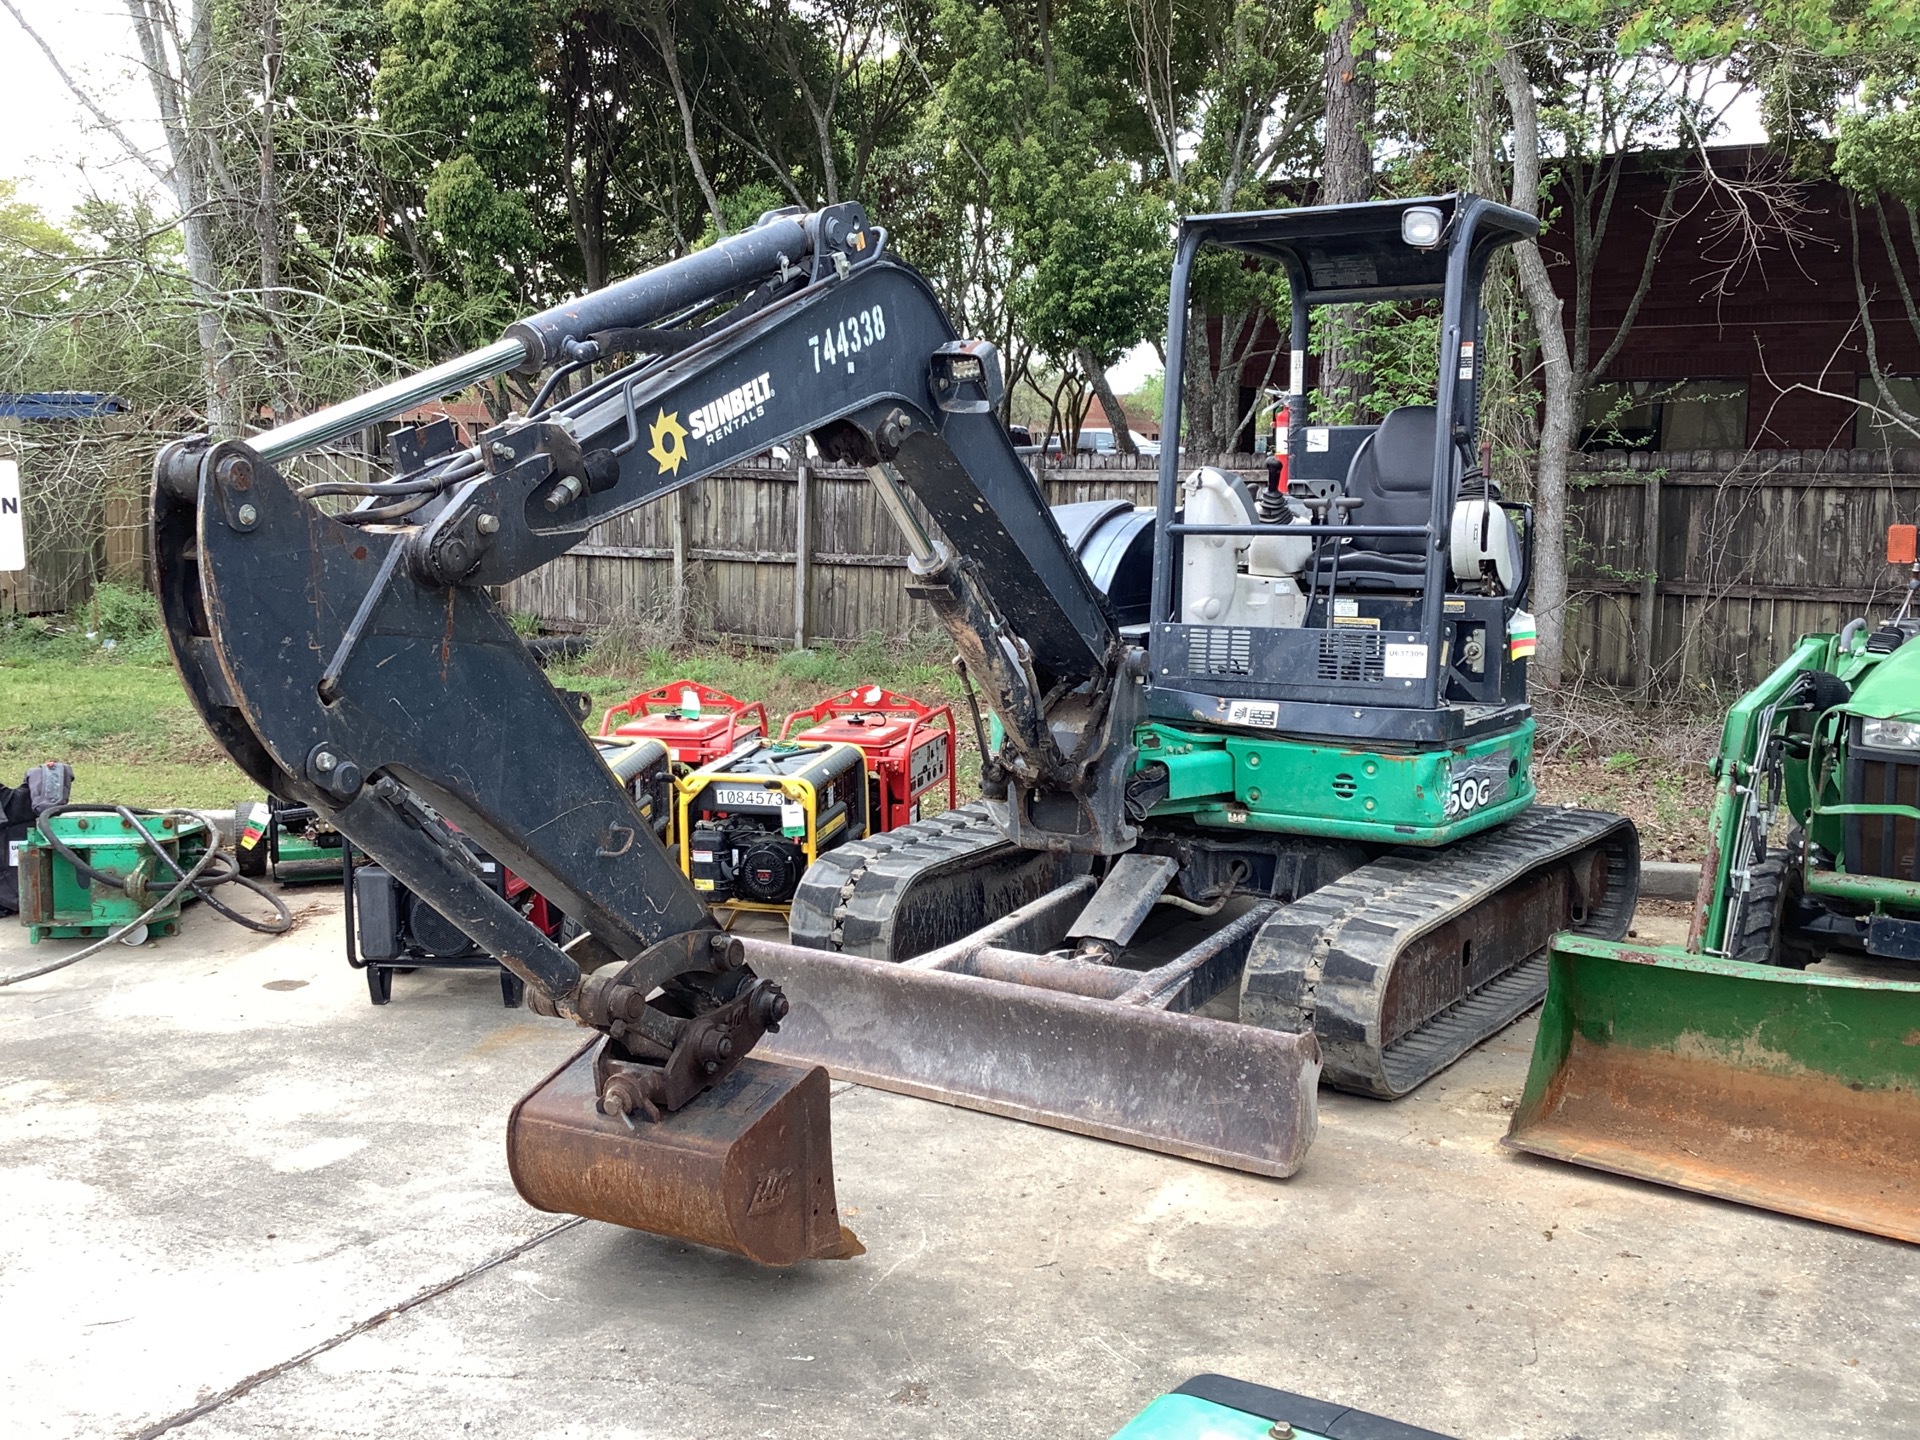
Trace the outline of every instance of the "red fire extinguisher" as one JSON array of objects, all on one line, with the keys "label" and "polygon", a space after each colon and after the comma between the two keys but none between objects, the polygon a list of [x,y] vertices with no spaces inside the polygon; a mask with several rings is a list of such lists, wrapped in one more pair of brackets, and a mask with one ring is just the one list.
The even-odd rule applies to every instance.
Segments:
[{"label": "red fire extinguisher", "polygon": [[1269,488],[1272,493],[1285,494],[1289,480],[1288,438],[1290,425],[1289,407],[1283,405],[1274,414],[1271,450],[1267,465]]}]

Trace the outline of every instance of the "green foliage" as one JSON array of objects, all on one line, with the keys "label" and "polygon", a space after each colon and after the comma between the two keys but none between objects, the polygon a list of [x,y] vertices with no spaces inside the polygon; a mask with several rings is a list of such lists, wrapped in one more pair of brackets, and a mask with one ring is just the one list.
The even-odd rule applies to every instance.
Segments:
[{"label": "green foliage", "polygon": [[[1366,413],[1362,414],[1347,400],[1320,402],[1316,423],[1343,424],[1361,423],[1401,405],[1431,404],[1437,391],[1440,344],[1440,315],[1435,302],[1390,302],[1345,308],[1358,320],[1351,332],[1357,339],[1351,367],[1365,379]],[[1315,350],[1322,351],[1328,312],[1325,308],[1312,312]]]},{"label": "green foliage", "polygon": [[133,641],[160,632],[161,622],[157,600],[151,593],[142,588],[107,582],[96,586],[92,603],[98,634],[119,642]]}]

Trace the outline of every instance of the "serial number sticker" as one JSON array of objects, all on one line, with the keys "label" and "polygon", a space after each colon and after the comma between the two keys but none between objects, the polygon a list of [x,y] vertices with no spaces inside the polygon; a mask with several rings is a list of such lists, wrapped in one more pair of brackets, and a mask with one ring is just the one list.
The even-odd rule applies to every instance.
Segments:
[{"label": "serial number sticker", "polygon": [[1278,705],[1271,702],[1236,700],[1229,704],[1228,720],[1230,724],[1250,727],[1273,729],[1278,726]]},{"label": "serial number sticker", "polygon": [[492,862],[482,862],[481,867],[481,873],[489,875],[496,873],[497,865]]},{"label": "serial number sticker", "polygon": [[23,842],[19,841],[14,841],[8,843],[8,863],[10,867],[18,869],[20,862],[20,855]]},{"label": "serial number sticker", "polygon": [[761,789],[733,787],[716,787],[712,794],[712,803],[722,806],[769,806],[779,803],[780,797],[777,793]]},{"label": "serial number sticker", "polygon": [[1352,598],[1335,598],[1332,603],[1333,607],[1333,614],[1337,617],[1348,617],[1357,616],[1359,612],[1358,608],[1359,602]]},{"label": "serial number sticker", "polygon": [[1418,679],[1427,676],[1429,648],[1425,643],[1390,643],[1384,645],[1383,668],[1385,678]]},{"label": "serial number sticker", "polygon": [[1306,448],[1309,453],[1324,453],[1330,450],[1330,431],[1324,427],[1311,427],[1306,430]]}]

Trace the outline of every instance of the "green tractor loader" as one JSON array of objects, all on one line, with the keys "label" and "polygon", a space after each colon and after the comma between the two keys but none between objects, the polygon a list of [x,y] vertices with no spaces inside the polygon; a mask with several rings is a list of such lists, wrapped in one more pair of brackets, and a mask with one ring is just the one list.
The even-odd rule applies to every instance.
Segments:
[{"label": "green tractor loader", "polygon": [[1549,985],[1530,1073],[1507,1142],[1527,1151],[1920,1244],[1920,654],[1914,526],[1896,526],[1889,540],[1889,562],[1912,566],[1905,603],[1880,626],[1856,619],[1836,635],[1805,636],[1785,662],[1729,711],[1714,769],[1717,786],[1702,877],[1685,947],[1654,947],[1564,934],[1549,953]]}]

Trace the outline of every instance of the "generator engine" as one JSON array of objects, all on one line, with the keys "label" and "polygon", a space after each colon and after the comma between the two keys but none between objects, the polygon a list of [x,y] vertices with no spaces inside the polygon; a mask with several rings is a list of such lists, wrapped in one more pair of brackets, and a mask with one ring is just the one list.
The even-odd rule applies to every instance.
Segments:
[{"label": "generator engine", "polygon": [[921,799],[938,787],[946,790],[946,810],[957,807],[956,734],[951,707],[932,706],[873,684],[847,690],[787,716],[779,738],[786,740],[796,725],[805,722],[804,738],[810,741],[841,741],[861,748],[870,774],[870,814],[873,833],[886,832],[922,818]]},{"label": "generator engine", "polygon": [[[373,1005],[390,1003],[394,974],[416,969],[487,969],[498,963],[426,900],[409,889],[383,867],[356,855],[350,846],[343,853],[347,902],[346,947],[348,964],[365,971]],[[487,888],[520,905],[531,923],[557,929],[538,897],[532,896],[528,886],[465,836],[461,838]],[[520,1005],[525,987],[511,971],[499,967],[503,1003],[512,1008]]]},{"label": "generator engine", "polygon": [[828,741],[771,742],[759,738],[677,781],[681,867],[708,904],[736,909],[785,912],[803,874],[820,853],[870,833],[865,754],[855,745]]}]

